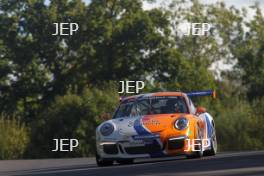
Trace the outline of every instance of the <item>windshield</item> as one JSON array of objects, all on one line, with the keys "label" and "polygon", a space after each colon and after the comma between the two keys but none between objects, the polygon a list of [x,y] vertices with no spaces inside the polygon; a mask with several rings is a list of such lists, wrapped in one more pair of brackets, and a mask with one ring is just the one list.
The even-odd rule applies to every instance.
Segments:
[{"label": "windshield", "polygon": [[141,115],[139,116],[145,115],[158,114],[162,114],[183,113],[188,113],[188,111],[187,107],[185,103],[184,97],[180,96],[175,96],[173,97],[155,97],[141,98],[137,100],[129,101],[122,102],[119,107],[114,116],[114,118],[127,117],[136,116]]}]

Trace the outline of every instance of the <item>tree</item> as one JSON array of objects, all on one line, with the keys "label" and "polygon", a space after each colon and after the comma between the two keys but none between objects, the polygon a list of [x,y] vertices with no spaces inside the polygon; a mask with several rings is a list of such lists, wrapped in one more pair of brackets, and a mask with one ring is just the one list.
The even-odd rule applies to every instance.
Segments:
[{"label": "tree", "polygon": [[[113,113],[118,103],[119,99],[117,92],[113,91],[117,88],[111,84],[102,86],[101,89],[90,87],[85,89],[82,94],[78,95],[73,92],[69,92],[63,96],[57,96],[54,102],[39,116],[39,120],[34,122],[34,127],[32,133],[32,140],[29,153],[30,157],[59,157],[88,156],[95,153],[95,128],[102,122],[101,115],[104,114],[109,113],[113,115]],[[55,147],[54,139],[64,139],[62,138],[71,139],[78,139],[80,146],[72,152],[51,152]]]},{"label": "tree", "polygon": [[242,80],[242,84],[246,87],[246,91],[249,99],[252,100],[256,98],[260,98],[264,96],[264,81],[262,78],[264,75],[264,39],[263,41],[264,33],[263,34],[264,26],[264,18],[260,9],[257,4],[253,7],[256,11],[256,15],[255,13],[254,19],[249,22],[245,23],[245,24],[249,30],[242,39],[238,40],[237,38],[236,46],[234,49],[234,54],[237,58],[237,62],[236,69],[240,70],[240,76]]},{"label": "tree", "polygon": [[[51,1],[50,5],[46,5],[43,0],[34,0],[32,1],[11,1],[3,3],[0,10],[2,13],[1,18],[0,37],[5,48],[5,54],[9,53],[8,61],[11,65],[12,70],[10,72],[12,79],[9,78],[9,84],[6,90],[2,90],[7,97],[10,103],[4,102],[2,110],[16,111],[29,121],[33,119],[42,107],[46,106],[52,101],[56,95],[63,95],[70,89],[74,87],[81,93],[83,88],[89,84],[99,84],[104,81],[128,79],[137,80],[145,80],[147,76],[157,72],[159,63],[163,58],[165,64],[167,57],[156,59],[164,51],[170,54],[166,48],[170,48],[171,42],[168,37],[170,32],[169,27],[169,22],[167,18],[167,13],[157,9],[146,11],[142,9],[142,1],[138,0],[134,1],[124,0],[99,0],[93,1],[87,6],[80,0],[67,1],[59,0]],[[52,36],[54,29],[53,22],[74,22],[80,24],[80,29],[75,36]]]}]

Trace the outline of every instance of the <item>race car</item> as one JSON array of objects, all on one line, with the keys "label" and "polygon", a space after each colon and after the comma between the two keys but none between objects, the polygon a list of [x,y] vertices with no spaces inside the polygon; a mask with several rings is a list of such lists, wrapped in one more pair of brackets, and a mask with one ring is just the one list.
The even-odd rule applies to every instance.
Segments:
[{"label": "race car", "polygon": [[199,91],[187,93],[179,92],[160,92],[137,95],[121,98],[120,103],[112,119],[106,121],[99,125],[96,130],[96,161],[98,166],[106,166],[111,165],[115,162],[122,164],[126,164],[133,163],[134,159],[145,157],[160,157],[167,156],[184,155],[188,158],[196,158],[211,155],[215,155],[217,151],[217,145],[215,125],[213,118],[203,107],[195,107],[191,99],[193,96],[202,96],[211,95],[215,97],[215,91],[210,90],[208,91]]}]

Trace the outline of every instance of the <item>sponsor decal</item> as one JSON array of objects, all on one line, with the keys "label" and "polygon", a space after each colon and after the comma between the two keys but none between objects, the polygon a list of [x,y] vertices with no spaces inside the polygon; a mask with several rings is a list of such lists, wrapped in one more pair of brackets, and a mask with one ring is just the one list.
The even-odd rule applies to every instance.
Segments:
[{"label": "sponsor decal", "polygon": [[140,121],[141,125],[160,125],[160,122],[158,120],[152,119],[150,120],[146,120],[148,121],[144,120],[145,121],[141,122]]}]

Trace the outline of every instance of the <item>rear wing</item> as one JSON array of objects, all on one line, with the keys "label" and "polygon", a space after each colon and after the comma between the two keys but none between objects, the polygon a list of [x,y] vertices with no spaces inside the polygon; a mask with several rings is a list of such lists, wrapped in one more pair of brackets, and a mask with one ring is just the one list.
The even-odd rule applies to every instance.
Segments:
[{"label": "rear wing", "polygon": [[[207,96],[212,96],[213,99],[217,98],[216,97],[216,91],[214,90],[206,90],[204,91],[194,91],[185,93],[187,96],[191,98],[192,97]],[[119,101],[121,102],[129,97],[124,96],[121,96],[120,98],[119,96]],[[141,95],[136,95],[134,96],[130,96],[131,98],[140,96]]]},{"label": "rear wing", "polygon": [[216,96],[216,91],[214,90],[206,90],[204,91],[195,91],[186,93],[187,96],[190,97],[207,96],[212,96],[215,100]]}]

